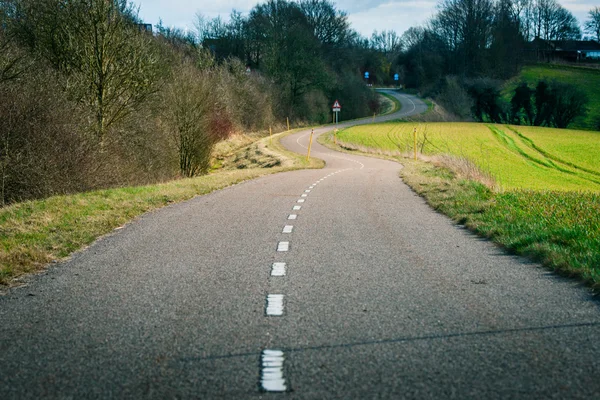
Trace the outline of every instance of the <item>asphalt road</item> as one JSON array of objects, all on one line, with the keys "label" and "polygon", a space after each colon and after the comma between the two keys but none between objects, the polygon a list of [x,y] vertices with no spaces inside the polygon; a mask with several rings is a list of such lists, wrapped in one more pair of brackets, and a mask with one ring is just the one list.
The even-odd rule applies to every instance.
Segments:
[{"label": "asphalt road", "polygon": [[[399,163],[335,153],[314,142],[312,154],[327,161],[327,168],[267,176],[148,214],[32,280],[27,287],[13,289],[0,298],[0,399],[99,399],[118,398],[161,399],[242,399],[265,398],[333,399],[599,398],[600,394],[600,304],[585,287],[503,252],[434,212],[398,178]],[[304,152],[309,133],[305,130],[283,140],[290,149]],[[423,103],[405,95],[403,113],[422,111]],[[285,276],[271,276],[273,263],[285,263]],[[264,392],[265,387],[284,392]]]}]

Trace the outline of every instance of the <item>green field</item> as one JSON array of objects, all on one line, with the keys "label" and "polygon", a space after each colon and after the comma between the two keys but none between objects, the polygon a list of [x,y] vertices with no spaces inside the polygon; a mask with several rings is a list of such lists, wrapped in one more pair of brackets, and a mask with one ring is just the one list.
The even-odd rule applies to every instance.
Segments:
[{"label": "green field", "polygon": [[600,69],[581,68],[577,67],[562,66],[547,64],[540,64],[524,67],[519,75],[507,82],[503,91],[505,99],[509,101],[516,87],[521,81],[526,81],[532,89],[540,79],[554,80],[574,85],[587,95],[589,101],[588,106],[588,114],[582,117],[578,117],[569,127],[575,129],[582,129],[593,130],[597,129],[600,122]]},{"label": "green field", "polygon": [[345,147],[370,152],[379,151],[392,155],[410,155],[414,148],[413,130],[417,128],[417,148],[420,154],[430,156],[446,154],[461,159],[467,159],[476,165],[481,172],[493,179],[498,187],[505,190],[516,189],[576,191],[600,192],[600,163],[598,159],[600,152],[600,132],[567,130],[533,127],[472,123],[386,123],[366,126],[359,126],[346,129],[338,133],[338,139]]},{"label": "green field", "polygon": [[[351,127],[338,133],[338,142],[344,149],[378,154],[399,159],[405,165],[401,173],[405,182],[426,199],[431,206],[477,233],[494,241],[513,253],[526,256],[563,274],[579,277],[600,291],[600,139],[600,132],[476,123],[416,123],[404,122]],[[412,162],[415,127],[417,134],[417,148],[420,161]],[[331,140],[325,137],[323,143],[332,147]]]}]

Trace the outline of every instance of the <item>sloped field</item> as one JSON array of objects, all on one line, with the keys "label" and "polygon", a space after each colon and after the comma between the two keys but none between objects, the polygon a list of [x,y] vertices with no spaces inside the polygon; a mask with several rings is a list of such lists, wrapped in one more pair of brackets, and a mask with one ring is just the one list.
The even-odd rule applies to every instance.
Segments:
[{"label": "sloped field", "polygon": [[[483,236],[491,239],[513,253],[526,256],[564,274],[580,277],[600,291],[600,132],[471,123],[389,123],[349,128],[338,133],[338,143],[347,148],[372,153],[411,157],[415,148],[413,133],[416,129],[417,149],[423,159],[429,158],[452,170],[453,174],[435,167],[432,163],[406,163],[402,173],[405,182],[425,198],[431,206]],[[461,168],[461,163],[467,165],[467,175]],[[489,177],[493,178],[494,189],[490,187]],[[468,169],[472,167],[477,173],[472,175]]]},{"label": "sloped field", "polygon": [[471,123],[386,123],[373,125],[352,127],[338,133],[338,139],[344,147],[393,155],[410,155],[414,150],[414,129],[417,134],[417,149],[420,154],[432,156],[445,154],[471,161],[483,172],[493,178],[498,186],[504,189],[558,190],[567,191],[600,191],[600,132],[553,129],[547,128]]}]

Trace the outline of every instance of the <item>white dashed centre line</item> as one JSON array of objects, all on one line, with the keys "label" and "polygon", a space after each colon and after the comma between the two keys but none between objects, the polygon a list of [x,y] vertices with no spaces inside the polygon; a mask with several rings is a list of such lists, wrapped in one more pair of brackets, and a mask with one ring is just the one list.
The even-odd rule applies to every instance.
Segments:
[{"label": "white dashed centre line", "polygon": [[305,201],[305,199],[300,199],[296,202],[299,203],[304,203]]},{"label": "white dashed centre line", "polygon": [[298,214],[291,214],[288,216],[288,220],[296,220],[298,216],[296,215]]},{"label": "white dashed centre line", "polygon": [[284,353],[279,350],[264,349],[261,355],[261,376],[260,385],[263,390],[269,392],[283,392],[287,390],[287,385],[283,373]]},{"label": "white dashed centre line", "polygon": [[294,210],[296,211],[301,210],[301,206],[297,205],[293,207],[293,211]]},{"label": "white dashed centre line", "polygon": [[283,241],[278,243],[277,251],[280,252],[285,252],[289,251],[289,242],[285,242]]},{"label": "white dashed centre line", "polygon": [[304,193],[309,193],[312,191],[308,189],[304,191],[306,192]]},{"label": "white dashed centre line", "polygon": [[284,300],[284,294],[267,294],[266,316],[283,316]]},{"label": "white dashed centre line", "polygon": [[308,196],[309,195],[305,193],[301,195],[301,197],[305,197],[304,198]]},{"label": "white dashed centre line", "polygon": [[275,277],[285,276],[286,274],[286,263],[282,262],[277,262],[272,264],[271,276],[277,276]]},{"label": "white dashed centre line", "polygon": [[293,226],[291,225],[287,225],[285,226],[284,227],[282,233],[292,233],[293,230]]}]

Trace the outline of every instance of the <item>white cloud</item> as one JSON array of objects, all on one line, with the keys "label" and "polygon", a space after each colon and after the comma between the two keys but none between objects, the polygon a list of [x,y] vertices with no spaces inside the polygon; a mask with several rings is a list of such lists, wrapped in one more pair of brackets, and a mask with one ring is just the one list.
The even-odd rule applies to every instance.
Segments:
[{"label": "white cloud", "polygon": [[369,37],[374,30],[393,30],[400,34],[413,26],[423,25],[435,12],[436,3],[432,1],[410,1],[406,2],[390,2],[365,11],[349,15],[349,19],[353,28],[363,35]]},{"label": "white cloud", "polygon": [[199,13],[207,17],[212,18],[219,16],[226,19],[234,9],[243,13],[249,12],[259,2],[256,0],[229,0],[225,1],[197,0],[170,0],[166,2],[163,0],[132,0],[132,3],[139,7],[140,11],[140,16],[145,22],[155,24],[161,19],[166,26],[173,26],[183,28],[187,27],[192,28],[197,15],[195,14]]},{"label": "white cloud", "polygon": [[562,0],[558,2],[560,3],[567,9],[571,11],[580,11],[586,13],[593,8],[599,5],[595,2],[576,0]]}]

